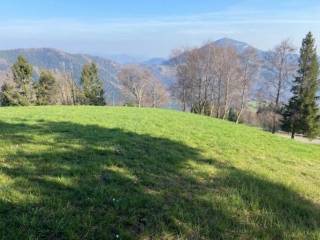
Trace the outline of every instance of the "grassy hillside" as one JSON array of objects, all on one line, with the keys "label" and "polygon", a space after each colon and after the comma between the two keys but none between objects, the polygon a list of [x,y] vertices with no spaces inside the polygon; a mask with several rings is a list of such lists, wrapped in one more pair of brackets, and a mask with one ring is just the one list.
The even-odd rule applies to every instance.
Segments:
[{"label": "grassy hillside", "polygon": [[28,108],[0,108],[0,239],[192,239],[320,239],[320,146],[297,143],[251,128],[195,115],[163,110],[124,108],[82,107],[32,107]]}]

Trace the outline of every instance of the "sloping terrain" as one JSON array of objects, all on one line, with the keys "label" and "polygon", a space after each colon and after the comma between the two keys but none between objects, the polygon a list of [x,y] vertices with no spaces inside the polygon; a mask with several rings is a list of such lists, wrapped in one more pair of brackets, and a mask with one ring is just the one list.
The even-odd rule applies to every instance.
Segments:
[{"label": "sloping terrain", "polygon": [[299,143],[263,132],[257,129],[200,116],[184,113],[164,110],[96,107],[29,107],[25,108],[0,108],[0,239],[320,239],[320,146]]}]

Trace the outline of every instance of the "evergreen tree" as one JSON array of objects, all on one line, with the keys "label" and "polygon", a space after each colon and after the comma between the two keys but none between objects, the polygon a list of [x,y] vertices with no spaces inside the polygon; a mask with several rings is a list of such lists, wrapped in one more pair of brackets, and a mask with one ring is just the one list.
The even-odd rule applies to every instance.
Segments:
[{"label": "evergreen tree", "polygon": [[230,108],[228,115],[228,120],[234,122],[238,121],[237,120],[237,113],[236,109],[232,107],[233,108]]},{"label": "evergreen tree", "polygon": [[316,53],[315,40],[313,37],[311,32],[309,32],[304,40],[300,51],[299,68],[298,73],[291,91],[292,91],[293,95],[289,102],[286,106],[283,113],[284,120],[283,121],[283,128],[291,133],[292,138],[294,138],[296,133],[304,133],[307,137],[312,138],[316,137],[319,132],[319,110],[317,106],[317,97],[319,66]]},{"label": "evergreen tree", "polygon": [[91,105],[105,105],[103,83],[99,78],[98,69],[96,64],[94,63],[90,63],[92,64],[88,64],[84,65],[81,76],[81,82],[83,93],[85,99],[85,103]]},{"label": "evergreen tree", "polygon": [[33,95],[32,76],[33,68],[23,56],[19,56],[16,63],[13,65],[11,69],[13,77],[13,80],[16,86],[15,86],[18,96],[19,94],[18,101],[18,105],[29,105],[32,103],[33,99]]},{"label": "evergreen tree", "polygon": [[39,81],[37,85],[36,86],[36,90],[37,104],[40,105],[51,105],[56,103],[57,99],[57,83],[55,78],[51,72],[49,71],[42,71],[40,75]]}]

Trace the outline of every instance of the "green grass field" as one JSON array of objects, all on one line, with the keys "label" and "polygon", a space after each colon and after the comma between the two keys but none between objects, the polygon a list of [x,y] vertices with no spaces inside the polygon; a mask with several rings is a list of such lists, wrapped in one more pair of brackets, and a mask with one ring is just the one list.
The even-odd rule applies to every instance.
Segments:
[{"label": "green grass field", "polygon": [[263,132],[257,129],[195,115],[165,110],[93,107],[28,107],[24,108],[0,108],[0,239],[199,239],[320,239],[320,146],[299,143]]}]

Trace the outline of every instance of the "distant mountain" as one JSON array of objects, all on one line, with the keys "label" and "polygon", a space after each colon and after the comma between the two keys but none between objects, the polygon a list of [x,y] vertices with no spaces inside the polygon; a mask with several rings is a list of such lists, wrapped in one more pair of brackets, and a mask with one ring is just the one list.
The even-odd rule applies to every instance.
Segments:
[{"label": "distant mountain", "polygon": [[162,58],[154,58],[152,59],[151,59],[142,63],[142,65],[149,69],[164,85],[165,86],[168,88],[172,85],[175,80],[175,72],[173,67],[171,66],[169,66],[165,63],[169,60]]},{"label": "distant mountain", "polygon": [[140,56],[136,56],[123,54],[118,54],[120,55],[106,55],[106,58],[116,62],[123,65],[135,64],[140,65],[157,65],[161,64],[167,60],[168,59],[156,57],[149,59],[145,58],[147,57]]},{"label": "distant mountain", "polygon": [[140,64],[148,60],[146,58],[142,56],[135,56],[123,54],[117,54],[115,55],[106,55],[106,58],[111,59],[111,60],[123,65],[128,64]]},{"label": "distant mountain", "polygon": [[151,59],[150,59],[146,61],[145,61],[141,64],[148,65],[159,65],[164,64],[167,60],[168,59],[160,58],[153,58]]},{"label": "distant mountain", "polygon": [[[259,60],[264,61],[274,53],[271,51],[267,51],[261,50],[250,45],[244,42],[243,42],[228,38],[223,38],[211,43],[214,44],[217,46],[226,47],[230,47],[234,48],[237,52],[239,54],[240,54],[249,49],[254,49],[257,54],[257,58],[258,56]],[[297,54],[292,54],[288,57],[292,60],[290,61],[296,62],[298,59],[299,55]]]},{"label": "distant mountain", "polygon": [[38,49],[22,49],[8,50],[0,51],[0,75],[9,70],[10,66],[14,63],[19,55],[25,56],[28,60],[34,67],[34,74],[38,75],[41,69],[47,69],[62,72],[67,72],[72,74],[76,82],[79,82],[83,65],[87,63],[94,62],[98,65],[100,72],[100,77],[104,82],[105,88],[117,94],[119,93],[119,89],[118,84],[116,79],[116,75],[121,65],[113,61],[99,57],[83,54],[72,54],[64,52],[60,50],[53,49],[47,48],[40,48]]},{"label": "distant mountain", "polygon": [[[241,54],[248,50],[254,50],[256,53],[259,60],[264,61],[273,53],[270,51],[264,51],[254,47],[244,42],[243,42],[228,38],[223,38],[211,43],[208,44],[213,44],[217,46],[224,47],[231,47],[236,50],[238,54]],[[206,47],[205,45],[204,48]]]},{"label": "distant mountain", "polygon": [[248,49],[255,49],[255,48],[244,42],[243,42],[228,38],[223,38],[218,40],[214,42],[213,43],[217,46],[223,47],[227,47],[229,46],[237,50],[237,52],[241,53]]}]

